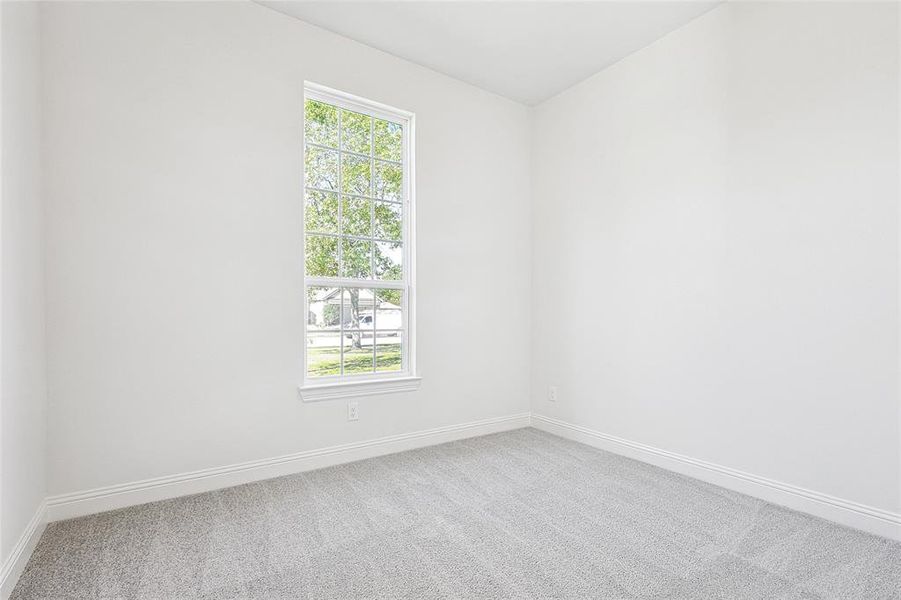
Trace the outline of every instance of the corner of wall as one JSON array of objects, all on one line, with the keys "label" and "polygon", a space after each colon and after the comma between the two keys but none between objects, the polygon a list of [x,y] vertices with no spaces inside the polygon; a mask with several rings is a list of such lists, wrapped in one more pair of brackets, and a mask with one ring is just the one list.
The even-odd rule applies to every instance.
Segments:
[{"label": "corner of wall", "polygon": [[3,182],[0,201],[0,251],[2,255],[0,279],[0,376],[2,383],[0,390],[0,510],[0,597],[7,597],[28,560],[46,523],[47,465],[47,405],[45,275],[45,207],[41,173],[43,169],[41,37],[41,5],[36,2],[2,2],[0,6],[0,26],[2,30],[2,67],[0,76],[2,95],[2,134],[0,138],[0,175]]}]

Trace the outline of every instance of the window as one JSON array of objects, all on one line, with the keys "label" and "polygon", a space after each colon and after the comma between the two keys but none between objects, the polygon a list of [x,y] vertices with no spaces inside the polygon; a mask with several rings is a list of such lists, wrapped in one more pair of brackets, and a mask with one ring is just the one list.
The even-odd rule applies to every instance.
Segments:
[{"label": "window", "polygon": [[412,114],[308,83],[305,91],[304,134],[304,297],[306,318],[302,396],[307,400],[414,389],[418,384],[415,367],[414,341],[413,232]]}]

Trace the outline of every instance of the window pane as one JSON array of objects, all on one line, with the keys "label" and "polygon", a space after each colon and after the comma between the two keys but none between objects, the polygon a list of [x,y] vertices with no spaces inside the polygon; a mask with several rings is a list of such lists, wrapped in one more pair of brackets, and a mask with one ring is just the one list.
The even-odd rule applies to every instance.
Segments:
[{"label": "window pane", "polygon": [[375,274],[377,279],[388,280],[401,280],[403,275],[402,266],[402,245],[399,243],[387,242],[375,242]]},{"label": "window pane", "polygon": [[326,150],[315,147],[308,147],[306,151],[305,162],[305,170],[306,186],[316,188],[328,190],[338,190],[338,154],[336,151]]},{"label": "window pane", "polygon": [[307,234],[306,237],[305,261],[306,271],[306,276],[310,277],[321,276],[328,276],[333,277],[338,275],[338,253],[337,238]]},{"label": "window pane", "polygon": [[305,104],[305,138],[309,142],[337,148],[338,144],[338,111],[336,107],[313,100],[308,100]]},{"label": "window pane", "polygon": [[343,226],[343,234],[348,235],[371,236],[371,201],[368,199],[344,196],[343,201],[342,214]]},{"label": "window pane", "polygon": [[381,239],[401,241],[402,237],[402,205],[393,203],[389,203],[376,201],[374,210],[375,214],[375,230],[374,237]]},{"label": "window pane", "polygon": [[378,329],[402,329],[404,326],[402,314],[403,300],[403,294],[402,290],[392,290],[376,289],[375,312],[375,327]]},{"label": "window pane", "polygon": [[353,278],[371,278],[371,259],[372,243],[367,240],[357,240],[342,238],[342,250],[343,254],[341,272],[341,276]]},{"label": "window pane", "polygon": [[374,125],[375,129],[375,156],[378,158],[397,161],[401,161],[402,157],[402,126],[398,124],[379,119],[375,119]]},{"label": "window pane", "polygon": [[338,233],[338,202],[336,194],[320,192],[313,190],[307,190],[305,196],[306,200],[304,217],[306,231],[329,233]]},{"label": "window pane", "polygon": [[318,377],[340,375],[341,356],[340,358],[341,339],[340,332],[320,333],[309,332],[307,336],[307,372],[310,377]]},{"label": "window pane", "polygon": [[370,196],[370,159],[344,154],[342,157],[342,165],[343,191],[347,193],[359,195]]},{"label": "window pane", "polygon": [[342,149],[360,153],[368,155],[371,154],[370,148],[371,140],[371,117],[359,113],[348,111],[342,111]]},{"label": "window pane", "polygon": [[342,300],[340,288],[312,286],[307,288],[307,331],[336,330],[340,328],[340,324]]},{"label": "window pane", "polygon": [[403,354],[402,349],[403,333],[398,331],[394,332],[384,332],[380,331],[376,333],[376,371],[381,372],[400,371],[403,367]]},{"label": "window pane", "polygon": [[403,175],[402,166],[375,160],[375,175],[374,179],[375,193],[375,197],[387,200],[398,201],[402,200],[402,189]]},{"label": "window pane", "polygon": [[371,331],[366,335],[360,331],[346,331],[343,339],[344,349],[344,374],[349,375],[370,373],[373,372],[373,340]]},{"label": "window pane", "polygon": [[349,287],[344,289],[343,294],[344,318],[344,328],[355,330],[368,330],[367,336],[371,338],[371,331],[373,328],[373,318],[374,290],[367,288],[353,288]]}]

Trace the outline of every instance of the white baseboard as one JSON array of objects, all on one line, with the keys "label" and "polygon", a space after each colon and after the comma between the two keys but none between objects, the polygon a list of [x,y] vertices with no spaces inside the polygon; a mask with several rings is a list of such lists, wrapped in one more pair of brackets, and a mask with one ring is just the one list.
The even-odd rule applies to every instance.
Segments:
[{"label": "white baseboard", "polygon": [[531,414],[523,413],[502,417],[489,419],[312,450],[271,458],[99,488],[49,497],[46,502],[48,521],[54,521],[92,514],[165,499],[205,492],[304,471],[312,470],[402,451],[529,426]]},{"label": "white baseboard", "polygon": [[0,570],[0,599],[7,600],[25,568],[28,561],[46,525],[46,502],[42,502],[31,519]]},{"label": "white baseboard", "polygon": [[642,461],[777,504],[851,527],[901,541],[901,514],[891,512],[722,466],[606,434],[584,427],[556,419],[532,413],[531,419],[533,427],[585,444]]},{"label": "white baseboard", "polygon": [[38,539],[45,523],[252,482],[481,435],[531,426],[582,443],[636,459],[838,523],[901,541],[901,515],[740,471],[617,437],[542,415],[523,413],[295,453],[288,455],[49,497],[31,523],[2,571],[3,593],[8,594]]}]

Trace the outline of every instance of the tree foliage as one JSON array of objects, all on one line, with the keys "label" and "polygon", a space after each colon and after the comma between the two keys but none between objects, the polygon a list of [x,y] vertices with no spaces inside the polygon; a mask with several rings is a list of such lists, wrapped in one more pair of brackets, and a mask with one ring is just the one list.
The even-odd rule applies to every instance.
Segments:
[{"label": "tree foliage", "polygon": [[[403,169],[399,163],[403,157],[403,130],[400,124],[337,108],[321,101],[309,100],[305,103],[305,138],[308,143],[305,157],[306,187],[305,201],[306,271],[309,276],[340,277],[370,279],[401,280],[403,274],[402,255],[403,215],[402,211]],[[359,288],[344,288],[344,301],[350,308],[348,329],[359,329],[361,308]],[[378,290],[375,303],[386,302],[401,305],[401,290]],[[354,348],[360,348],[359,336],[354,336]]]}]

